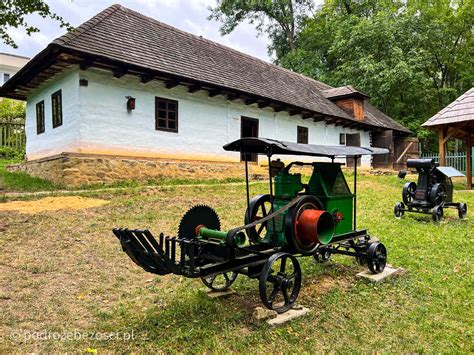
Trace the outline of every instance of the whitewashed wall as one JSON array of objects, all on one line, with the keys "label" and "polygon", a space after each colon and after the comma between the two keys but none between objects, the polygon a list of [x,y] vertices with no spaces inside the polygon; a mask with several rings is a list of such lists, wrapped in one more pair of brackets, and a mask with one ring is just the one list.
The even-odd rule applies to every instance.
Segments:
[{"label": "whitewashed wall", "polygon": [[[55,130],[54,134],[63,134],[69,137],[68,141],[73,142],[68,148],[75,152],[139,156],[144,156],[225,161],[239,161],[239,153],[226,152],[222,149],[223,145],[240,137],[240,122],[241,116],[259,119],[259,136],[297,142],[297,125],[309,128],[309,143],[339,145],[339,133],[357,133],[357,131],[302,119],[299,115],[290,117],[286,112],[275,113],[271,108],[260,109],[255,105],[246,106],[240,100],[228,101],[223,96],[209,97],[206,92],[188,93],[187,88],[178,86],[172,89],[166,89],[162,83],[155,81],[143,85],[136,76],[127,76],[117,79],[109,72],[90,69],[86,71],[76,71],[69,74],[66,80],[58,81],[53,85],[55,89],[61,84],[74,87],[76,92],[63,89],[63,103],[74,98],[79,107],[79,112],[74,111],[70,104],[64,117],[64,127],[68,116],[75,122],[74,132],[60,132]],[[177,100],[179,104],[179,133],[174,133],[155,130],[155,96]],[[28,140],[28,157],[41,155],[52,150],[48,145],[34,144]],[[126,96],[136,97],[136,109],[130,112],[126,109]],[[370,146],[369,133],[361,131],[361,146]],[[79,88],[79,78],[88,79],[88,86]],[[363,157],[362,165],[370,166],[370,157]],[[50,95],[49,91],[43,89],[40,96]],[[74,113],[80,116],[80,124],[76,123]],[[34,115],[34,106],[31,102],[31,107],[29,116]],[[50,105],[45,116],[50,117]]]},{"label": "whitewashed wall", "polygon": [[[72,152],[77,151],[79,138],[79,89],[78,85],[79,77],[77,70],[71,70],[54,78],[33,94],[27,98],[25,127],[27,140],[26,143],[26,152],[28,160],[46,157],[64,152]],[[51,95],[58,90],[62,90],[62,114],[63,124],[53,129],[52,124],[52,112]],[[36,116],[36,104],[44,99],[45,119],[45,132],[37,135]]]}]

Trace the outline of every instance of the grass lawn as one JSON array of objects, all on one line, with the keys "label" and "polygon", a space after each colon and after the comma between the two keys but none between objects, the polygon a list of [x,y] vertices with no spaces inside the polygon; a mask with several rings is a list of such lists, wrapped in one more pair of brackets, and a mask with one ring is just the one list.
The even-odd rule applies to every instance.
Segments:
[{"label": "grass lawn", "polygon": [[[389,263],[406,268],[409,273],[379,285],[371,285],[354,277],[361,268],[351,259],[341,256],[323,265],[315,263],[311,257],[300,259],[303,270],[303,285],[298,302],[312,309],[309,315],[276,329],[252,323],[250,315],[255,307],[261,305],[258,295],[258,282],[240,275],[235,285],[237,293],[225,299],[211,300],[204,294],[202,282],[175,276],[155,277],[136,266],[122,251],[111,231],[113,227],[148,228],[156,234],[161,231],[174,235],[181,216],[193,204],[204,203],[216,208],[224,228],[242,225],[245,205],[245,186],[241,184],[157,188],[145,191],[125,190],[119,194],[91,191],[84,194],[109,200],[108,205],[82,210],[64,210],[25,215],[13,211],[0,213],[0,352],[79,351],[129,351],[202,352],[209,350],[221,353],[229,351],[248,352],[378,351],[393,352],[473,352],[474,238],[474,213],[470,209],[467,220],[458,221],[456,210],[447,210],[443,223],[433,224],[430,216],[412,215],[398,220],[393,217],[393,205],[399,200],[403,183],[392,176],[362,176],[359,184],[358,223],[387,246]],[[455,191],[454,198],[474,209],[474,192]],[[265,184],[252,185],[252,194],[266,192]],[[89,335],[55,340],[52,335],[66,338],[73,333]],[[122,339],[123,333],[134,334],[132,339]],[[106,340],[104,333],[117,334]]]}]

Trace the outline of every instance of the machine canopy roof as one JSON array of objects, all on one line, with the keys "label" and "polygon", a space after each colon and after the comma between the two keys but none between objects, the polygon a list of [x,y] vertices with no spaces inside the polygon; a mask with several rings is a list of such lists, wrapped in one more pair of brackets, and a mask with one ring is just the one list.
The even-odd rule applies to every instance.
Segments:
[{"label": "machine canopy roof", "polygon": [[240,139],[224,145],[224,150],[229,151],[234,151],[246,153],[251,153],[277,155],[301,155],[327,157],[350,157],[364,155],[386,154],[389,153],[388,149],[371,147],[339,146],[304,144],[282,141],[266,138],[259,138],[249,137]]},{"label": "machine canopy roof", "polygon": [[464,177],[465,175],[456,169],[452,167],[446,166],[438,166],[436,169],[446,176],[450,178],[453,177]]}]

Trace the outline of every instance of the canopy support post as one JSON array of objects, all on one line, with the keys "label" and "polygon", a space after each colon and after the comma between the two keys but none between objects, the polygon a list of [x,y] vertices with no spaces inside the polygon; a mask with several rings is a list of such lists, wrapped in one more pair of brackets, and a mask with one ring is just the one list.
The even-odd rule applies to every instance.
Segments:
[{"label": "canopy support post", "polygon": [[249,219],[251,218],[250,213],[250,207],[249,209],[250,203],[250,199],[249,184],[248,165],[248,159],[247,154],[242,154],[244,155],[245,167],[246,188],[247,209],[247,215],[249,223],[253,222]]},{"label": "canopy support post", "polygon": [[466,143],[466,169],[467,185],[467,189],[472,189],[472,137],[469,131],[467,136]]},{"label": "canopy support post", "polygon": [[357,229],[356,217],[357,213],[356,214],[357,204],[357,172],[358,158],[359,160],[360,156],[354,156],[354,186],[353,190],[354,194],[353,205],[353,230],[356,231]]},{"label": "canopy support post", "polygon": [[[267,153],[268,161],[269,181],[270,198],[271,202],[271,213],[275,212],[274,211],[274,206],[273,187],[272,181],[271,164],[271,153]],[[276,227],[275,218],[272,218],[273,231],[272,236],[272,242],[273,242],[275,246],[277,242],[276,237]]]}]

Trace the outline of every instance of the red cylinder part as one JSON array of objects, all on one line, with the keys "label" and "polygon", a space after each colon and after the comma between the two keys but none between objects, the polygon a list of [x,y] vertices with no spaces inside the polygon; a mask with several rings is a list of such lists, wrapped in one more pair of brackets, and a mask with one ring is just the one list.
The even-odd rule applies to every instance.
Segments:
[{"label": "red cylinder part", "polygon": [[301,244],[308,246],[316,243],[327,244],[332,238],[334,234],[335,224],[332,215],[328,212],[323,210],[307,209],[302,212],[297,222],[297,237]]}]

